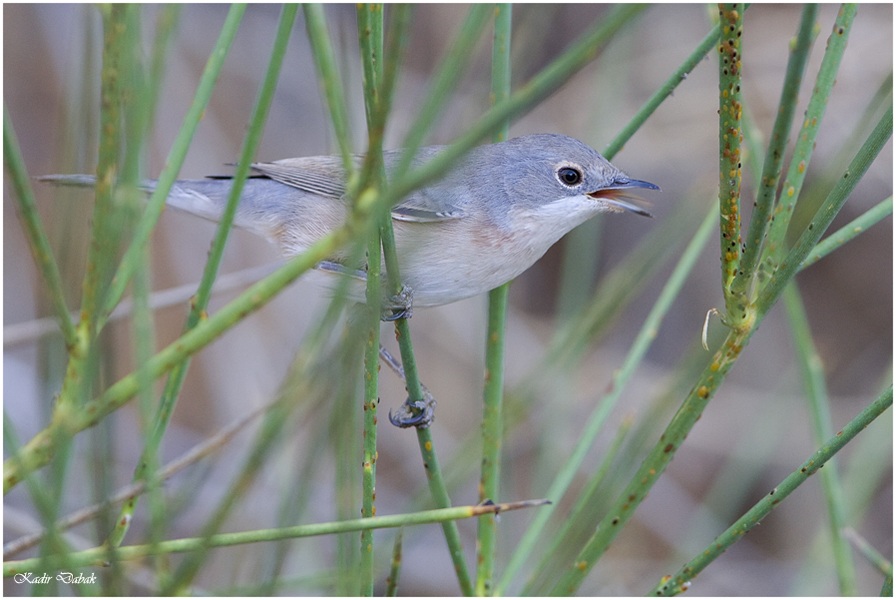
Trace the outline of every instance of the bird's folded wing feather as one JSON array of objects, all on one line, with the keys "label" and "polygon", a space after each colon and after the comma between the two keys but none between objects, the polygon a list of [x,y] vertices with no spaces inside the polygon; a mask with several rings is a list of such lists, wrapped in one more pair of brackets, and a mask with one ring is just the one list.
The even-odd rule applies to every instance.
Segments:
[{"label": "bird's folded wing feather", "polygon": [[[341,160],[337,157],[306,157],[287,159],[266,163],[253,163],[252,168],[257,172],[271,179],[306,192],[335,199],[342,199],[346,193],[345,184],[345,174]],[[447,221],[463,217],[463,211],[444,197],[436,197],[430,189],[422,189],[414,192],[392,209],[393,218],[401,221],[422,223]]]},{"label": "bird's folded wing feather", "polygon": [[306,157],[286,159],[267,163],[253,163],[252,168],[257,172],[271,179],[306,192],[330,198],[339,199],[345,195],[345,174],[341,159],[334,157],[324,156],[322,157]]}]

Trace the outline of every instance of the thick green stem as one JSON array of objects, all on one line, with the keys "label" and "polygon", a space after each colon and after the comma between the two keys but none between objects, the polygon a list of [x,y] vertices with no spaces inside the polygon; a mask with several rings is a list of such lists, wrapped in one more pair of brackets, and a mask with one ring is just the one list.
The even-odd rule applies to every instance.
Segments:
[{"label": "thick green stem", "polygon": [[748,320],[748,300],[745,293],[731,288],[740,267],[742,247],[741,230],[741,199],[743,123],[743,99],[741,90],[742,70],[741,38],[743,31],[743,4],[718,4],[721,29],[721,38],[719,44],[719,90],[720,94],[719,123],[719,206],[722,273],[722,286],[726,308],[726,322],[735,329],[741,329]]}]

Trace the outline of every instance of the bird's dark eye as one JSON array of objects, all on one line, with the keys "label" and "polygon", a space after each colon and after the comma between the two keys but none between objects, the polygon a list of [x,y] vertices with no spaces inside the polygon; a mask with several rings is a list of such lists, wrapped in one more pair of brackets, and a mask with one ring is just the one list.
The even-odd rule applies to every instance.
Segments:
[{"label": "bird's dark eye", "polygon": [[571,167],[563,167],[558,170],[557,174],[560,181],[565,185],[570,186],[574,186],[582,182],[582,173],[578,169]]}]

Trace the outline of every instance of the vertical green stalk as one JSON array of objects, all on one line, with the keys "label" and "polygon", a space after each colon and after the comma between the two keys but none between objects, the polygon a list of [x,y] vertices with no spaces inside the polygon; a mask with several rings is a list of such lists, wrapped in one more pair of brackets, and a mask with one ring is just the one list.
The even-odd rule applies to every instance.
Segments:
[{"label": "vertical green stalk", "polygon": [[[834,434],[823,365],[813,342],[807,315],[797,285],[793,282],[784,289],[783,297],[803,377],[806,394],[809,402],[814,438],[819,445]],[[827,505],[832,549],[839,585],[840,596],[850,596],[856,594],[856,573],[849,542],[844,534],[846,524],[844,496],[836,462],[832,457],[820,475]]]},{"label": "vertical green stalk", "polygon": [[178,25],[182,5],[176,4],[164,4],[159,6],[152,52],[148,74],[148,88],[150,96],[147,106],[147,125],[151,126],[154,118],[158,100],[158,95],[162,90],[164,70],[171,44],[171,39]]},{"label": "vertical green stalk", "polygon": [[123,38],[127,31],[125,5],[112,5],[102,7],[104,34],[103,65],[101,76],[101,93],[100,140],[96,180],[96,197],[91,221],[93,230],[82,291],[81,318],[78,327],[83,334],[93,338],[97,331],[97,314],[102,293],[107,285],[107,271],[116,250],[112,243],[114,233],[111,228],[116,206],[113,196],[118,177],[120,157],[123,153],[122,141],[122,82]]},{"label": "vertical green stalk", "polygon": [[389,576],[386,581],[386,590],[384,596],[393,597],[398,595],[398,583],[402,561],[402,551],[403,529],[398,529],[394,542]]},{"label": "vertical green stalk", "polygon": [[[121,201],[115,195],[118,188],[121,156],[124,152],[123,114],[124,88],[122,68],[125,61],[128,36],[127,6],[122,5],[102,5],[100,9],[103,25],[103,40],[101,82],[100,141],[96,177],[96,197],[91,222],[91,235],[82,287],[81,315],[75,329],[76,335],[75,342],[69,349],[69,359],[61,389],[52,414],[52,424],[66,424],[86,404],[97,374],[99,353],[97,347],[102,295],[108,287],[122,232],[120,227]],[[54,443],[60,450],[52,481],[61,487],[64,481],[66,454],[72,434],[58,427],[54,432]]]},{"label": "vertical green stalk", "polygon": [[723,290],[726,308],[726,321],[733,329],[740,329],[749,322],[747,296],[733,289],[732,285],[740,267],[741,247],[741,218],[740,203],[742,172],[743,112],[741,85],[742,56],[741,51],[741,39],[743,31],[743,4],[720,4],[718,6],[721,29],[719,46],[719,90],[720,94],[719,115],[719,182],[720,234]]},{"label": "vertical green stalk", "polygon": [[[510,285],[509,281],[489,293],[482,433],[482,456],[479,495],[480,502],[497,501],[499,496],[500,466],[503,426],[504,359],[507,301]],[[504,101],[510,96],[511,78],[510,51],[511,41],[512,5],[499,3],[494,9],[495,16],[492,55],[492,74],[491,97],[493,105]],[[493,595],[494,571],[497,552],[497,516],[490,513],[478,519],[477,570],[475,593],[480,596]],[[506,139],[510,123],[505,123],[493,138],[497,143]]]},{"label": "vertical green stalk", "polygon": [[814,149],[817,136],[846,46],[848,37],[857,9],[856,4],[843,4],[835,21],[822,61],[798,137],[793,151],[793,155],[769,229],[767,246],[763,249],[763,263],[768,273],[773,273],[785,255],[787,249],[786,236],[796,201],[799,197]]},{"label": "vertical green stalk", "polygon": [[[377,442],[377,405],[379,398],[379,364],[382,248],[379,225],[368,228],[366,294],[367,334],[364,353],[364,388],[362,486],[362,501],[361,516],[367,518],[375,516],[375,497]],[[358,4],[357,9],[358,30],[363,70],[363,87],[368,130],[368,150],[361,179],[368,184],[366,189],[377,194],[384,184],[382,145],[384,115],[381,104],[383,69],[383,4]],[[372,597],[374,590],[374,539],[373,530],[368,529],[361,532],[359,595]],[[374,224],[380,221],[380,215],[374,215]]]},{"label": "vertical green stalk", "polygon": [[306,29],[312,49],[312,53],[319,75],[318,80],[323,89],[323,93],[330,111],[330,116],[345,168],[347,179],[351,176],[353,168],[348,130],[348,117],[345,102],[345,94],[341,84],[341,79],[336,75],[338,71],[336,67],[335,56],[328,32],[322,6],[318,4],[302,4],[306,25]]},{"label": "vertical green stalk", "polygon": [[[433,441],[428,427],[416,427],[418,441],[432,495],[436,506],[442,508],[450,507],[450,499],[434,449]],[[416,366],[409,325],[405,317],[395,321],[396,336],[399,343],[405,374],[406,387],[409,395],[409,405],[423,405],[425,397]],[[462,591],[465,595],[470,595],[473,588],[464,558],[459,531],[455,522],[445,521],[442,526]],[[396,295],[402,287],[394,241],[391,218],[383,218],[381,229],[383,252],[388,278],[389,291]],[[387,61],[388,87],[388,101],[382,104],[383,121],[378,126],[383,126],[391,96],[397,66],[393,60]],[[412,147],[418,146],[425,132],[425,123],[419,120],[409,135],[415,142]],[[390,56],[397,57],[404,42],[403,26],[397,34],[394,50],[390,50]],[[407,23],[407,7],[401,7],[395,19],[399,23]],[[442,74],[457,76],[443,66]],[[379,138],[374,138],[381,148],[382,138],[379,130]],[[390,206],[383,206],[387,211]]]}]

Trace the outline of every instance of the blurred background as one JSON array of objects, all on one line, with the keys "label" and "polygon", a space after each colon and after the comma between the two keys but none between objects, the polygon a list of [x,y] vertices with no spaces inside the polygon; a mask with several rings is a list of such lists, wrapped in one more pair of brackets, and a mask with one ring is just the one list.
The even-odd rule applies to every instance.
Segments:
[{"label": "blurred background", "polygon": [[[664,476],[580,592],[598,595],[644,594],[663,574],[674,571],[814,451],[799,371],[782,309],[773,309]],[[508,322],[507,389],[536,398],[505,440],[503,501],[541,496],[617,369],[672,267],[665,265],[624,307],[560,388],[553,381],[521,391],[518,384],[539,364],[564,310],[558,294],[566,244],[561,242],[512,286]],[[31,175],[94,171],[96,154],[101,23],[95,8],[85,5],[4,5],[4,101]],[[630,176],[660,184],[663,193],[650,195],[652,220],[617,214],[586,224],[575,235],[599,239],[590,269],[571,295],[587,301],[606,274],[683,207],[692,206],[694,216],[669,254],[679,253],[718,194],[717,65],[711,52],[612,160]],[[892,221],[887,219],[803,273],[798,279],[827,376],[835,428],[841,426],[871,401],[892,377]],[[304,337],[328,302],[320,288],[300,280],[195,357],[162,452],[168,461],[276,396]],[[706,6],[651,6],[586,69],[511,126],[511,136],[544,131],[573,135],[601,151],[712,27]],[[6,184],[4,188],[4,415],[22,442],[44,428],[66,364],[60,336],[41,328],[51,312]],[[830,595],[838,592],[825,560],[823,500],[818,481],[810,481],[698,579],[690,592],[699,595]],[[449,464],[480,429],[486,300],[484,296],[442,307],[415,311],[411,324],[422,379],[439,401],[433,432],[442,461]],[[593,456],[593,469],[622,421],[641,423],[642,446],[632,445],[631,468],[617,467],[623,485],[694,380],[683,376],[682,356],[696,356],[705,313],[722,305],[718,243],[712,240],[668,317]],[[279,6],[252,5],[248,9],[180,176],[227,174],[238,156],[279,18]],[[806,190],[839,175],[851,157],[841,153],[875,93],[892,71],[892,5],[862,5],[857,16],[808,174]],[[361,458],[311,444],[327,417],[314,408],[308,422],[298,422],[225,528],[239,530],[271,526],[293,493],[308,498],[302,523],[335,519],[337,464],[360,465]],[[257,160],[337,153],[300,13]],[[222,5],[185,5],[174,35],[146,163],[147,177],[159,174],[227,12]],[[746,12],[744,32],[744,103],[765,140],[771,129],[800,6],[756,4]],[[462,4],[417,6],[385,146],[399,145],[467,10]],[[858,493],[855,527],[880,553],[892,557],[892,416],[889,412],[844,450],[839,461],[848,482],[865,459],[876,473]],[[603,5],[551,5],[514,6],[513,87],[521,85],[610,9]],[[166,210],[151,241],[153,290],[167,290],[198,282],[215,226],[193,216]],[[251,437],[251,426],[213,456],[166,483],[176,513],[169,537],[190,536],[242,463]],[[73,310],[78,308],[93,195],[35,184],[42,218],[54,244]],[[107,426],[112,452],[102,456],[87,442],[77,452],[64,513],[96,501],[99,470],[114,489],[129,482],[141,447],[136,441],[137,411],[127,406]],[[429,505],[415,436],[380,419],[377,514],[387,515]],[[458,589],[438,525],[406,531],[401,594],[454,595]],[[469,70],[426,143],[448,143],[488,108],[490,43],[484,35]],[[364,151],[365,131],[354,5],[330,5],[326,11],[340,58],[356,150]],[[210,593],[258,580],[263,544],[216,551],[195,583]],[[834,230],[892,194],[892,145],[886,147],[833,223]],[[221,275],[281,264],[275,247],[244,231],[232,232]],[[296,578],[330,568],[334,546],[331,538],[291,542],[284,571]],[[39,528],[32,502],[22,485],[5,499],[4,541]],[[134,370],[131,324],[124,318],[108,334],[115,355],[103,366],[109,383]],[[156,341],[160,349],[181,334],[188,295],[155,313]],[[838,7],[824,4],[819,11],[820,30],[803,85],[799,115],[804,108]],[[477,502],[478,463],[459,469],[451,500],[457,505]],[[500,518],[502,552],[509,553],[531,515],[510,512]],[[302,490],[283,489],[307,453],[317,453],[315,476]],[[401,384],[384,368],[380,410],[397,407],[406,398]],[[881,578],[859,557],[860,594],[878,594]],[[73,529],[76,543],[90,547],[105,536],[100,524]],[[151,40],[158,7],[144,7],[144,39]],[[459,524],[472,563],[476,523]],[[127,544],[142,541],[145,512],[140,510]],[[316,593],[330,588],[300,582],[282,593]],[[244,288],[238,286],[215,295],[211,313]],[[728,490],[715,488],[734,468],[745,469]],[[139,594],[145,575],[136,563],[129,579]],[[389,552],[392,533],[382,532],[381,560]],[[29,593],[7,581],[6,594]],[[382,339],[392,342],[391,329],[384,325]]]}]

